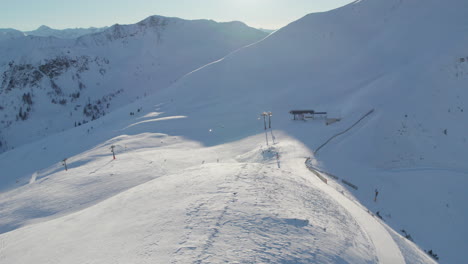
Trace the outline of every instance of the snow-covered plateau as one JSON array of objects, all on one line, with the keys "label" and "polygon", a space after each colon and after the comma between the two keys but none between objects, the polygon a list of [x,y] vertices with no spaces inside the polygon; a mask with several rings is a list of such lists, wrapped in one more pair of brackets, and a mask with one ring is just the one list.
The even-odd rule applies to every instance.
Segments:
[{"label": "snow-covered plateau", "polygon": [[[466,23],[468,0],[360,0],[335,10],[307,15],[266,37],[253,38],[240,49],[233,48],[197,67],[178,68],[177,72],[146,95],[114,105],[106,114],[70,129],[61,125],[69,114],[50,122],[61,128],[24,140],[24,133],[37,133],[37,124],[48,118],[46,112],[32,111],[31,118],[10,126],[9,139],[18,144],[0,154],[0,263],[396,263],[437,263],[465,263],[468,244],[468,191],[468,135],[468,38]],[[112,28],[74,40],[82,56],[106,58],[116,46],[131,45],[133,52],[143,51],[149,40],[143,37],[117,43],[103,32],[118,32],[119,39],[135,31]],[[131,95],[132,87],[147,87],[148,79],[155,75],[150,66],[158,60],[144,54],[119,66],[134,72],[138,69],[146,74],[131,77],[114,72],[115,81],[109,80],[93,88],[93,94],[104,93],[114,84]],[[18,48],[30,45],[51,48],[48,37],[32,43],[11,33],[5,42],[16,41]],[[306,120],[293,120],[290,110],[303,110],[327,113],[306,116]],[[180,25],[181,38],[188,34],[196,41],[198,32]],[[167,61],[179,65],[192,56],[167,56]],[[44,52],[21,56],[26,60],[44,60]],[[111,67],[99,60],[90,67]],[[7,102],[10,95],[0,92],[1,99]],[[86,54],[90,45],[94,53]],[[127,61],[125,56],[113,60]]]}]

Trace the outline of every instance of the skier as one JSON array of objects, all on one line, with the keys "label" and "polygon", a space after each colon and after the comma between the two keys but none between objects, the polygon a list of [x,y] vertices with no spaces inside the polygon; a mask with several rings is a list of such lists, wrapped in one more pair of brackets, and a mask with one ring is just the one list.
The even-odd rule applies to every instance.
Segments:
[{"label": "skier", "polygon": [[375,189],[375,193],[374,202],[376,202],[377,198],[377,197],[379,193],[377,189]]}]

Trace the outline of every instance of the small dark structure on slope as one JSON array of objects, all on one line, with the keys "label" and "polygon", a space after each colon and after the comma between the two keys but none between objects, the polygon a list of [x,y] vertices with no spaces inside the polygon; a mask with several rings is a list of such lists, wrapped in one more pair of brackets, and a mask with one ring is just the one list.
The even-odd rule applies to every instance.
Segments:
[{"label": "small dark structure on slope", "polygon": [[[307,118],[309,118],[314,119],[318,117],[322,118],[326,118],[327,116],[327,112],[317,112],[313,110],[291,110],[289,113],[293,115],[293,119],[296,120],[304,120]],[[307,116],[308,115],[310,116]]]}]

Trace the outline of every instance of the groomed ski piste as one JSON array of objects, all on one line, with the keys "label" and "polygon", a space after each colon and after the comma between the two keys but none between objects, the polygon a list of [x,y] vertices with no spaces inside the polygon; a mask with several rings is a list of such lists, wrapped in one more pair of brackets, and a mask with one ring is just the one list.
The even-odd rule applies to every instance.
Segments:
[{"label": "groomed ski piste", "polygon": [[[433,263],[423,252],[400,236],[393,234],[401,243],[396,244],[385,224],[368,212],[352,197],[325,184],[305,167],[303,158],[311,155],[310,150],[295,139],[279,131],[269,131],[270,146],[266,145],[264,133],[238,141],[208,147],[181,137],[151,132],[119,137],[68,159],[68,172],[59,164],[39,171],[30,183],[2,194],[1,227],[14,229],[0,235],[2,263],[201,263]],[[108,149],[112,144],[119,147],[114,161]],[[161,121],[151,118],[162,126],[174,119],[166,118]],[[64,138],[80,136],[71,133],[58,136]],[[45,141],[48,146],[58,150],[62,145],[54,146]],[[399,247],[412,254],[403,256]]]},{"label": "groomed ski piste", "polygon": [[[330,12],[308,15],[258,42],[189,74],[169,87],[79,127],[62,132],[0,154],[0,263],[436,263],[424,250],[432,250],[440,256],[441,263],[463,263],[466,241],[466,149],[463,140],[465,112],[446,111],[446,104],[463,106],[468,94],[463,87],[467,81],[458,57],[466,56],[463,44],[468,43],[458,22],[465,18],[468,3],[462,0],[438,1],[363,0]],[[311,108],[342,120],[327,126],[323,120],[293,121],[289,110]],[[272,111],[272,129],[265,130],[260,113]],[[327,179],[327,185],[306,167],[305,160],[324,173],[316,172]],[[421,248],[399,233],[404,228]],[[342,178],[359,187],[356,191],[343,184]],[[315,154],[315,150],[330,138],[339,134]],[[374,191],[377,187],[380,193],[374,202]],[[372,113],[354,126],[372,108]],[[113,145],[116,156],[115,161],[110,150]],[[454,76],[454,60],[459,75]],[[338,176],[340,181],[330,177],[327,173]],[[67,170],[61,163],[66,158]],[[441,92],[439,85],[448,88]]]}]

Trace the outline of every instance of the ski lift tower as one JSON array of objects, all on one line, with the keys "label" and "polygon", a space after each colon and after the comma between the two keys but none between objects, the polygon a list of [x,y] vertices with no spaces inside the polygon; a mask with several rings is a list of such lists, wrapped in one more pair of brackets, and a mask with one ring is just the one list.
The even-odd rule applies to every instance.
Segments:
[{"label": "ski lift tower", "polygon": [[264,112],[260,115],[263,116],[264,124],[264,130],[268,129],[267,128],[266,123],[266,116],[268,116],[268,113],[266,112]]},{"label": "ski lift tower", "polygon": [[269,122],[269,127],[271,130],[271,122],[272,112],[268,112]]}]

